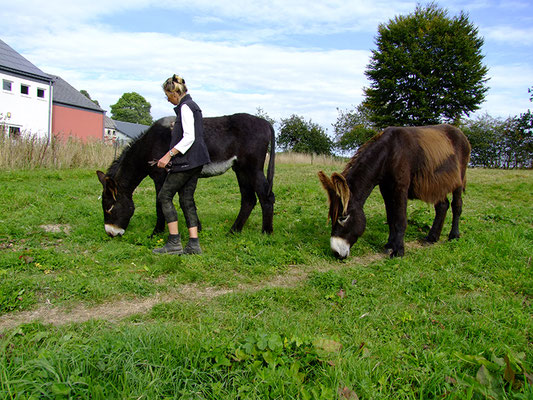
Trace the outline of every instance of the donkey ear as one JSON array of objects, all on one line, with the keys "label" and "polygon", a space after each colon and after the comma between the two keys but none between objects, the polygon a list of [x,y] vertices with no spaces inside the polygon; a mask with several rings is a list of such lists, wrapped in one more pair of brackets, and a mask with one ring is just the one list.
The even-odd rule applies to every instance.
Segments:
[{"label": "donkey ear", "polygon": [[321,169],[317,174],[320,181],[325,189],[328,190],[333,189],[333,185],[331,181],[325,174]]},{"label": "donkey ear", "polygon": [[339,197],[337,194],[335,186],[331,179],[325,175],[323,171],[319,171],[318,174],[319,179],[321,182],[328,195],[330,208],[329,211],[328,216],[331,220],[334,224],[337,220],[339,212]]},{"label": "donkey ear", "polygon": [[332,174],[331,181],[335,189],[336,194],[338,195],[341,201],[343,208],[343,212],[345,213],[347,209],[350,197],[350,190],[347,184],[345,177],[336,172]]},{"label": "donkey ear", "polygon": [[105,179],[106,183],[105,187],[107,191],[108,191],[112,194],[114,199],[116,200],[116,195],[118,191],[118,186],[116,182],[113,178],[109,177],[106,177]]},{"label": "donkey ear", "polygon": [[333,183],[329,177],[327,177],[323,171],[319,171],[318,173],[318,177],[323,187],[326,191],[328,194],[329,199],[330,203],[331,203],[334,198],[336,194],[335,188],[333,184]]},{"label": "donkey ear", "polygon": [[101,171],[96,171],[98,178],[101,183],[103,187],[105,192],[109,192],[112,196],[115,201],[117,196],[118,190],[118,186],[116,182],[113,178],[106,176],[106,174]]},{"label": "donkey ear", "polygon": [[332,223],[337,220],[337,216],[338,212],[337,213],[338,205],[337,195],[335,192],[335,187],[331,181],[326,175],[323,171],[318,171],[318,178],[322,184],[322,186],[326,191],[328,195],[329,205],[329,209],[328,218],[330,218]]},{"label": "donkey ear", "polygon": [[98,177],[99,180],[104,187],[105,187],[105,173],[104,173],[101,171],[97,170],[96,173]]}]

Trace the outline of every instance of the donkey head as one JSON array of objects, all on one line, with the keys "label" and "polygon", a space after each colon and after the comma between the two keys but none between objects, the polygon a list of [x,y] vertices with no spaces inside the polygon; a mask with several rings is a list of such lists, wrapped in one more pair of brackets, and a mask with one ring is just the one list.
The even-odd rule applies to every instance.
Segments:
[{"label": "donkey head", "polygon": [[134,204],[131,195],[127,195],[122,192],[117,182],[112,177],[108,176],[101,171],[97,171],[98,177],[103,186],[102,201],[102,206],[104,213],[104,221],[106,233],[112,237],[123,235],[134,212]]},{"label": "donkey head", "polygon": [[343,259],[349,255],[351,247],[363,233],[366,225],[366,219],[363,210],[362,205],[354,200],[344,176],[336,172],[329,178],[325,175],[323,171],[319,171],[317,175],[328,195],[330,206],[328,218],[329,217],[332,223],[331,244],[331,248],[336,257]]}]

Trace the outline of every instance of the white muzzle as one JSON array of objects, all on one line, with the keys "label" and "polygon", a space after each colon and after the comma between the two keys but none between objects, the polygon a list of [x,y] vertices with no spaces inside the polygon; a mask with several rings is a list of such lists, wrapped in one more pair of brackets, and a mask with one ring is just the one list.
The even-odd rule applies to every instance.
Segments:
[{"label": "white muzzle", "polygon": [[121,236],[125,233],[125,230],[116,226],[116,225],[109,224],[105,224],[105,230],[108,235],[112,237]]},{"label": "white muzzle", "polygon": [[349,256],[350,252],[350,246],[348,242],[344,239],[337,237],[331,237],[330,242],[331,248],[332,250],[338,257],[343,259]]}]

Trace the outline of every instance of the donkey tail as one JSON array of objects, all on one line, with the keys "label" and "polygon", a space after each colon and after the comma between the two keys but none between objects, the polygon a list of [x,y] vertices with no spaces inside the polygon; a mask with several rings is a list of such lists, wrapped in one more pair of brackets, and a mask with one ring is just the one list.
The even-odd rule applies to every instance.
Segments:
[{"label": "donkey tail", "polygon": [[273,193],[272,193],[275,164],[275,133],[274,129],[270,123],[269,124],[271,135],[271,146],[267,171],[268,192],[267,192],[269,197],[274,197]]}]

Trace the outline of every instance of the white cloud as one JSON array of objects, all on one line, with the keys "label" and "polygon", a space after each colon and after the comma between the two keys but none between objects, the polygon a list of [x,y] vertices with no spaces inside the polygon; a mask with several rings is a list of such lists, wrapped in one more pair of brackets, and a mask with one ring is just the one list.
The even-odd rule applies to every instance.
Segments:
[{"label": "white cloud", "polygon": [[483,29],[483,33],[486,40],[492,40],[496,42],[506,44],[510,46],[533,46],[533,27],[522,28],[507,26],[494,26]]},{"label": "white cloud", "polygon": [[151,33],[130,33],[114,32],[102,27],[97,28],[81,27],[75,31],[48,33],[42,36],[38,45],[23,37],[20,43],[29,50],[22,54],[46,72],[61,76],[79,90],[84,89],[108,111],[123,93],[135,91],[144,96],[152,105],[152,114],[155,118],[172,113],[171,107],[165,100],[161,90],[161,83],[173,73],[180,73],[187,81],[191,93],[203,108],[205,116],[210,116],[244,111],[254,113],[257,107],[261,107],[274,118],[285,118],[294,113],[310,118],[327,128],[337,119],[336,107],[347,108],[362,101],[362,88],[366,83],[363,72],[371,54],[367,51],[349,50],[307,50],[261,45],[243,45],[189,40],[165,34]]},{"label": "white cloud", "polygon": [[495,117],[499,116],[505,118],[511,116],[515,116],[525,112],[529,109],[533,108],[529,98],[528,88],[532,86],[533,82],[533,67],[525,64],[513,64],[509,65],[501,65],[490,68],[489,75],[491,78],[488,83],[490,89],[486,98],[486,102],[481,105],[481,110],[475,114],[481,114],[486,112]]},{"label": "white cloud", "polygon": [[182,1],[169,0],[157,3],[159,7],[179,9],[187,9],[192,4],[199,13],[226,19],[233,19],[250,23],[263,23],[272,25],[305,28],[305,25],[336,26],[342,26],[348,22],[358,25],[365,25],[370,22],[374,26],[377,19],[381,20],[388,15],[392,16],[396,13],[410,11],[414,8],[414,3],[410,1],[397,1],[393,2],[381,0],[368,0],[350,1],[338,0],[320,1],[298,0],[273,0],[269,1],[257,0],[242,0],[224,1],[198,0],[193,3]]},{"label": "white cloud", "polygon": [[[27,34],[44,30],[53,31],[94,23],[102,16],[110,17],[119,26],[124,23],[120,16],[127,11],[145,11],[148,16],[152,10],[167,10],[170,14],[175,13],[177,17],[188,12],[194,22],[201,24],[225,21],[230,25],[246,27],[247,31],[266,34],[267,38],[274,34],[324,34],[351,31],[355,32],[360,31],[374,32],[378,23],[385,22],[396,14],[409,12],[414,9],[414,2],[404,0],[392,2],[383,0],[363,0],[347,2],[342,0],[316,1],[300,0],[275,0],[266,2],[262,0],[240,0],[224,1],[198,0],[194,2],[179,0],[115,0],[111,2],[104,0],[77,3],[74,7],[71,2],[66,0],[49,0],[43,8],[41,0],[28,0],[23,2],[11,2],[3,6],[2,12],[5,20],[9,20],[12,26],[17,26],[17,30]],[[240,39],[251,39],[245,33]],[[181,29],[177,22],[175,29]],[[251,38],[257,36],[252,33]]]}]

